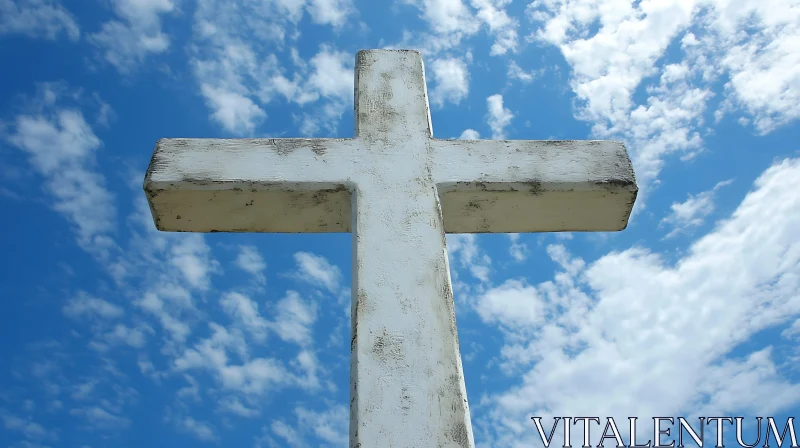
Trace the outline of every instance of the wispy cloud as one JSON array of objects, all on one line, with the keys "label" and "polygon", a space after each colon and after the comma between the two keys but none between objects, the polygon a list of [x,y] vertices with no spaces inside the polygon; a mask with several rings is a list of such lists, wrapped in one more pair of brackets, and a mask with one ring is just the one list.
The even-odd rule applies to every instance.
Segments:
[{"label": "wispy cloud", "polygon": [[267,263],[264,262],[264,258],[255,246],[239,246],[239,253],[236,257],[236,265],[242,270],[253,276],[253,277],[257,283],[262,284],[268,280],[264,276],[264,270],[267,269]]},{"label": "wispy cloud", "polygon": [[[769,3],[755,1],[739,4],[723,1],[707,2],[672,0],[659,3],[659,8],[649,8],[643,3],[615,1],[601,8],[578,1],[541,0],[529,3],[527,14],[536,26],[530,38],[558,47],[573,70],[570,84],[579,101],[576,116],[591,123],[595,136],[625,138],[631,151],[640,184],[639,209],[669,154],[691,157],[702,149],[705,119],[715,80],[725,79],[721,106],[728,114],[736,106],[753,117],[756,130],[766,132],[799,118],[800,89],[796,84],[798,65],[795,41],[800,30],[797,19],[800,11],[788,1]],[[658,63],[671,44],[678,50],[677,57]],[[634,92],[644,84],[646,94],[641,101],[635,101]]]},{"label": "wispy cloud", "polygon": [[690,194],[684,202],[675,202],[670,207],[671,211],[669,215],[663,218],[661,222],[662,225],[670,225],[673,229],[667,234],[665,238],[670,238],[703,224],[708,216],[712,214],[715,208],[714,202],[716,193],[719,189],[732,183],[732,180],[718,182],[712,189],[693,195]]},{"label": "wispy cloud", "polygon": [[200,235],[187,235],[175,241],[171,248],[169,255],[169,263],[179,271],[188,285],[199,290],[207,290],[210,286],[210,275],[218,271],[218,264],[211,254],[211,250]]},{"label": "wispy cloud", "polygon": [[330,25],[335,28],[340,28],[346,24],[349,17],[355,13],[355,8],[351,0],[309,0],[307,9],[314,23],[325,25]]},{"label": "wispy cloud", "polygon": [[[352,62],[354,55],[341,52],[326,44],[321,45],[319,51],[308,62],[302,59],[292,43],[298,36],[297,25],[306,9],[316,23],[338,27],[355,12],[351,2],[344,0],[323,0],[267,3],[250,1],[242,3],[239,8],[229,8],[225,2],[214,0],[201,3],[195,14],[194,41],[192,63],[194,73],[213,119],[228,133],[250,135],[268,118],[264,107],[281,96],[301,107],[315,103],[314,109],[305,110],[298,115],[301,132],[306,135],[335,131],[335,125],[352,102],[353,82]],[[286,67],[277,56],[289,54],[294,62]]]},{"label": "wispy cloud", "polygon": [[20,433],[25,437],[31,440],[39,442],[44,442],[55,441],[57,437],[55,433],[47,429],[40,424],[27,418],[21,417],[4,412],[0,412],[0,417],[6,430]]},{"label": "wispy cloud", "polygon": [[514,60],[509,62],[507,76],[511,79],[515,79],[520,81],[524,83],[530,83],[540,75],[540,71],[535,71],[527,72],[522,69]]},{"label": "wispy cloud", "polygon": [[487,106],[488,110],[487,119],[489,126],[492,131],[492,139],[497,139],[501,140],[506,138],[506,129],[510,124],[514,116],[509,109],[505,108],[503,104],[503,96],[498,93],[487,98]]},{"label": "wispy cloud", "polygon": [[28,112],[17,115],[8,130],[1,135],[5,141],[28,155],[31,165],[44,180],[47,191],[53,202],[53,208],[62,214],[75,226],[79,245],[85,249],[104,259],[108,259],[113,252],[118,249],[111,237],[116,223],[116,210],[113,194],[107,189],[105,177],[96,172],[95,154],[101,147],[101,141],[95,134],[78,107],[80,103],[73,105],[68,104],[74,98],[81,98],[66,86],[54,84],[40,84],[36,97],[28,100]]},{"label": "wispy cloud", "polygon": [[64,8],[58,0],[0,0],[0,34],[23,34],[30,37],[57,40],[62,34],[72,41],[78,40],[80,36],[80,29],[74,17],[68,10]]},{"label": "wispy cloud", "polygon": [[260,412],[256,409],[246,406],[239,398],[233,397],[227,397],[219,402],[218,409],[223,412],[228,413],[247,418],[253,418],[259,416]]},{"label": "wispy cloud", "polygon": [[467,290],[472,288],[466,281],[460,278],[459,269],[464,269],[475,279],[482,283],[488,282],[491,271],[491,258],[481,250],[477,241],[479,237],[475,234],[447,234],[446,239],[448,254],[451,260],[451,268],[455,268],[455,272],[451,271],[454,279],[455,289]]},{"label": "wispy cloud", "polygon": [[96,316],[101,318],[112,319],[121,317],[125,312],[121,307],[99,298],[93,297],[85,292],[79,292],[78,295],[67,302],[63,309],[64,314],[72,318],[78,318],[86,316]]},{"label": "wispy cloud", "polygon": [[490,50],[490,55],[495,56],[504,55],[510,52],[516,52],[518,44],[518,32],[517,34],[518,23],[516,19],[509,16],[506,12],[504,8],[511,3],[511,0],[472,0],[472,4],[477,10],[477,16],[483,23],[487,25],[491,34],[496,38]]},{"label": "wispy cloud", "polygon": [[[670,265],[662,255],[638,247],[606,255],[590,264],[570,255],[562,245],[549,246],[548,253],[561,270],[549,281],[534,285],[517,278],[490,289],[474,303],[482,319],[505,328],[508,335],[502,354],[506,369],[521,376],[517,385],[491,397],[488,418],[493,446],[513,446],[531,435],[505,419],[509,415],[560,415],[564,413],[621,416],[671,415],[678,412],[709,412],[722,407],[760,415],[774,413],[800,402],[800,387],[790,382],[777,366],[771,347],[760,343],[731,359],[730,351],[766,328],[791,324],[800,313],[795,292],[798,286],[795,228],[800,221],[800,201],[795,193],[800,181],[800,160],[782,160],[762,174],[732,216],[692,245],[687,255]],[[601,400],[612,387],[617,400]],[[645,394],[656,394],[658,400],[639,400]],[[767,402],[756,397],[781,397]]]},{"label": "wispy cloud", "polygon": [[190,434],[199,440],[209,442],[214,442],[217,438],[211,426],[205,422],[198,421],[191,417],[185,417],[181,422],[181,427]]},{"label": "wispy cloud", "polygon": [[516,234],[510,234],[508,235],[510,242],[509,253],[515,261],[520,262],[526,260],[529,254],[529,250],[527,244],[520,242],[520,235],[515,233]]},{"label": "wispy cloud", "polygon": [[[4,428],[26,446],[59,445],[61,431],[40,415],[61,415],[100,438],[132,427],[137,388],[160,387],[169,401],[170,424],[182,437],[222,443],[228,426],[272,412],[267,397],[287,389],[308,401],[274,418],[258,442],[271,446],[315,446],[347,443],[347,403],[327,402],[348,357],[324,353],[318,344],[332,333],[346,342],[349,290],[336,259],[302,251],[294,255],[295,266],[265,289],[267,262],[255,246],[236,246],[230,265],[220,263],[204,235],[157,233],[139,183],[133,191],[113,191],[115,166],[97,166],[114,113],[101,98],[61,85],[47,84],[0,128],[3,143],[29,165],[25,184],[9,173],[0,192],[12,205],[46,203],[72,227],[75,241],[98,262],[99,275],[74,258],[63,272],[69,279],[48,311],[66,322],[64,337],[10,359],[14,381],[31,386],[23,400],[9,387],[11,412],[0,412]],[[482,374],[507,374],[512,387],[489,390],[475,402],[476,427],[490,446],[515,446],[536,436],[511,416],[566,412],[649,415],[728,408],[767,413],[798,404],[800,391],[785,373],[785,363],[797,360],[797,352],[782,353],[798,336],[796,250],[798,161],[788,159],[765,172],[736,211],[679,255],[622,246],[592,262],[575,255],[582,240],[562,233],[546,252],[557,269],[548,281],[500,277],[508,261],[524,262],[531,252],[525,239],[513,233],[496,248],[483,248],[477,235],[447,235],[453,278],[461,305],[482,322],[504,339],[501,350],[487,342],[465,344],[464,360],[492,357]],[[589,122],[594,136],[626,139],[643,186],[656,181],[670,154],[689,159],[701,151],[711,122],[728,118],[763,134],[798,119],[797,8],[787,1],[704,2],[603,2],[537,0],[528,9],[536,43],[558,47],[567,63],[578,118]],[[347,0],[238,1],[204,0],[191,5],[173,0],[109,0],[111,19],[82,32],[107,63],[125,75],[165,57],[185,58],[211,121],[227,134],[260,135],[280,113],[301,135],[332,135],[352,109],[354,48],[318,41],[332,32],[343,43],[360,12]],[[539,54],[524,54],[510,0],[408,0],[403,6],[422,19],[398,40],[424,51],[433,104],[473,110],[488,123],[477,129],[491,138],[506,138],[526,111],[511,112],[507,91],[469,105],[476,91],[509,84],[491,75],[528,84],[541,74]],[[75,18],[55,0],[0,0],[0,35],[74,41],[82,36]],[[712,217],[718,186],[674,201],[662,223],[673,233],[694,230]],[[776,328],[783,338],[762,342],[752,336]],[[294,290],[278,289],[287,276],[299,282]],[[465,129],[460,138],[480,138],[478,130]],[[217,412],[194,413],[195,405]],[[472,58],[479,51],[496,58]]]},{"label": "wispy cloud", "polygon": [[316,320],[317,312],[315,303],[303,300],[297,292],[288,290],[286,296],[277,303],[275,307],[275,321],[271,324],[280,338],[288,342],[293,342],[304,346],[312,343],[312,329],[311,327]]},{"label": "wispy cloud", "polygon": [[252,337],[258,341],[263,341],[266,337],[269,325],[268,321],[261,316],[258,305],[250,298],[242,294],[234,292],[224,294],[220,302],[223,311],[227,314],[245,329]]},{"label": "wispy cloud", "polygon": [[430,97],[433,104],[441,106],[446,102],[457,104],[466,97],[469,91],[469,74],[466,63],[462,59],[456,58],[448,58],[444,59],[435,59],[431,64],[432,79],[436,85],[431,93]]},{"label": "wispy cloud", "polygon": [[297,267],[297,272],[293,274],[294,278],[301,280],[315,286],[323,288],[332,293],[336,293],[340,287],[341,273],[338,267],[330,263],[326,258],[307,252],[298,252],[294,256]]},{"label": "wispy cloud", "polygon": [[294,412],[296,423],[292,425],[284,420],[277,420],[268,427],[263,427],[266,435],[260,442],[275,445],[275,437],[281,440],[280,445],[287,445],[293,447],[299,447],[313,445],[318,445],[318,443],[311,443],[311,439],[334,446],[347,445],[348,437],[349,411],[345,406],[335,405],[321,411],[311,410],[301,406],[295,408]]},{"label": "wispy cloud", "polygon": [[82,417],[92,429],[114,429],[125,428],[129,426],[131,422],[128,418],[116,415],[98,406],[93,406],[91,407],[71,409],[70,414],[75,416]]},{"label": "wispy cloud", "polygon": [[118,71],[127,74],[135,70],[145,61],[148,56],[165,52],[170,47],[170,38],[162,29],[162,16],[175,12],[176,6],[172,0],[109,0],[118,19],[104,22],[100,30],[88,36],[89,41],[102,50],[105,61],[114,66]]},{"label": "wispy cloud", "polygon": [[467,129],[462,132],[462,133],[458,138],[462,140],[475,140],[480,138],[480,136],[479,132],[473,129]]}]

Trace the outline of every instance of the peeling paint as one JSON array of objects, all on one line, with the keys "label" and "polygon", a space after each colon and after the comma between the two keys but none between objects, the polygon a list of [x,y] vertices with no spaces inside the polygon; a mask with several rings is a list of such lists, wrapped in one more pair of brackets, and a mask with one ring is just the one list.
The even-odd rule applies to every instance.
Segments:
[{"label": "peeling paint", "polygon": [[538,196],[543,194],[544,190],[540,181],[536,180],[530,180],[522,183],[529,187],[529,192],[533,195]]}]

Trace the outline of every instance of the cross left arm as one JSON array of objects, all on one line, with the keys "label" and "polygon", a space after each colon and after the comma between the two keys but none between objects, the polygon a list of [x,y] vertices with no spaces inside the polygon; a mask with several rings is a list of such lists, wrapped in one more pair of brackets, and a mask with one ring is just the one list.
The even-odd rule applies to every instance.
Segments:
[{"label": "cross left arm", "polygon": [[353,165],[356,155],[351,139],[161,139],[157,144],[144,184],[157,228],[163,231],[222,232],[349,232],[351,220],[351,199]]}]

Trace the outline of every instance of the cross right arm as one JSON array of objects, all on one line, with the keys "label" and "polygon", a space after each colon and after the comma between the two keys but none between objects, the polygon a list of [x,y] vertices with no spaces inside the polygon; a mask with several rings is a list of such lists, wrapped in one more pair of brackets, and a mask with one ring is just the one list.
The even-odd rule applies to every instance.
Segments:
[{"label": "cross right arm", "polygon": [[638,190],[633,169],[624,144],[617,141],[563,141],[431,140],[435,159],[433,176],[438,185],[444,217],[445,230],[450,233],[495,233],[573,231],[618,231],[626,227]]}]

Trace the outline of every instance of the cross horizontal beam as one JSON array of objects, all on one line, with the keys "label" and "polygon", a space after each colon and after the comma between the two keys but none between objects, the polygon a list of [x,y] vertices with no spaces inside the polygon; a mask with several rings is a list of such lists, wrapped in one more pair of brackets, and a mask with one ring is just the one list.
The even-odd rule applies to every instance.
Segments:
[{"label": "cross horizontal beam", "polygon": [[[381,156],[356,139],[162,139],[157,143],[145,185],[159,230],[170,231],[215,232],[351,232],[351,196],[358,185],[360,168],[365,159]],[[637,192],[634,173],[622,141],[551,141],[440,140],[431,138],[427,143],[432,181],[438,189],[446,233],[500,233],[578,231],[613,231],[625,229]]]}]

